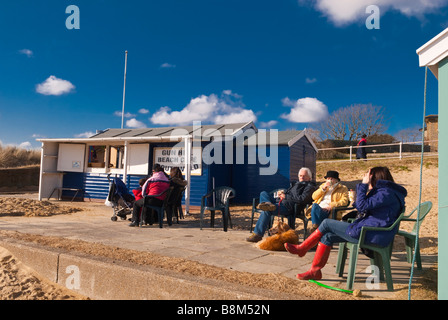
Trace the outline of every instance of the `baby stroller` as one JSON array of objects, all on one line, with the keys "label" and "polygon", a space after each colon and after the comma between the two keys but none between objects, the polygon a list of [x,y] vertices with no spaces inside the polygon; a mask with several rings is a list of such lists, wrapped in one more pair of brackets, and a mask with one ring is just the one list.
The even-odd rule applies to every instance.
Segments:
[{"label": "baby stroller", "polygon": [[109,190],[108,198],[106,200],[106,204],[112,206],[114,211],[113,215],[111,218],[112,221],[117,221],[118,217],[125,221],[127,214],[132,214],[133,206],[135,199],[128,191],[126,186],[121,179],[115,177],[115,178],[110,179],[109,174],[107,177],[110,183]]}]

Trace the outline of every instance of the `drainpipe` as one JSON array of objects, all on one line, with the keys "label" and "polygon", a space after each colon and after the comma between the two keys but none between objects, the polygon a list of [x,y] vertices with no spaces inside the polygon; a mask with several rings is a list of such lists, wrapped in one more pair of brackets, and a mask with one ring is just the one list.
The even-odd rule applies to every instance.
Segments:
[{"label": "drainpipe", "polygon": [[192,152],[191,139],[188,135],[186,138],[185,136],[185,178],[187,181],[187,188],[185,192],[185,199],[186,213],[189,214],[190,200],[190,195],[191,175],[191,160]]},{"label": "drainpipe", "polygon": [[39,187],[38,200],[41,201],[42,199],[42,188],[43,184],[42,181],[43,177],[44,159],[44,148],[45,142],[42,142],[41,151],[40,171],[39,183]]},{"label": "drainpipe", "polygon": [[123,181],[125,184],[127,188],[128,186],[127,178],[128,164],[127,166],[128,160],[128,153],[129,143],[130,142],[126,141],[124,143],[124,160],[123,167],[124,165],[123,176]]}]

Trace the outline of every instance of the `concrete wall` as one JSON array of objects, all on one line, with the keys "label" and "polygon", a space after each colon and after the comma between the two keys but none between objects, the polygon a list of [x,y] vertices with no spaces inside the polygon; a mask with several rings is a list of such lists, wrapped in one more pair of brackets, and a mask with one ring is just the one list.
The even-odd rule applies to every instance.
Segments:
[{"label": "concrete wall", "polygon": [[430,116],[426,116],[425,121],[426,124],[425,139],[426,140],[432,141],[428,143],[430,147],[431,152],[437,152],[438,150],[438,142],[433,142],[434,140],[438,140],[438,116],[436,115],[428,115]]},{"label": "concrete wall", "polygon": [[6,187],[8,188],[13,187],[17,188],[21,188],[33,186],[39,186],[39,166],[31,166],[33,167],[16,168],[0,169],[0,188]]},{"label": "concrete wall", "polygon": [[0,237],[0,246],[7,250],[19,261],[47,280],[65,287],[77,293],[95,300],[247,300],[283,299],[281,300],[297,299],[296,295],[283,294],[265,289],[233,284],[217,280],[188,275],[150,266],[140,266],[104,258],[94,257],[79,253],[71,252],[62,252],[56,249],[45,248],[36,244]]}]

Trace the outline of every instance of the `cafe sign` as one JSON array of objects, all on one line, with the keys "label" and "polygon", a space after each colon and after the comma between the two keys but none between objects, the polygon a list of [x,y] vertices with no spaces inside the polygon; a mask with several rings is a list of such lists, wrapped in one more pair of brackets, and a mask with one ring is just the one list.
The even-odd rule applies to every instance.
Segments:
[{"label": "cafe sign", "polygon": [[[177,147],[155,147],[153,150],[153,164],[157,163],[161,165],[164,169],[166,173],[169,173],[172,167],[179,167],[184,175],[186,174],[185,167],[185,148]],[[191,175],[202,175],[202,147],[193,147],[192,150],[191,160],[190,161]]]}]

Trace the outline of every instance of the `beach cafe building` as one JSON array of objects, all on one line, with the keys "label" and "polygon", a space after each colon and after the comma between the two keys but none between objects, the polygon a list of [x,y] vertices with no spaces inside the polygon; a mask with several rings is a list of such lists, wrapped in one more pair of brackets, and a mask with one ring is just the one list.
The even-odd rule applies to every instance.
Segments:
[{"label": "beach cafe building", "polygon": [[448,300],[448,206],[448,184],[447,180],[448,174],[448,167],[446,164],[448,157],[448,140],[443,138],[448,136],[448,126],[443,125],[448,122],[448,28],[447,28],[416,50],[419,57],[419,66],[428,68],[438,81],[438,120],[439,124],[438,129],[438,147],[439,157],[438,204],[438,300]]},{"label": "beach cafe building", "polygon": [[136,129],[109,129],[101,131],[89,138],[38,139],[42,144],[39,192],[39,200],[52,197],[72,199],[76,198],[105,201],[109,191],[109,177],[118,177],[127,185],[129,192],[138,187],[138,179],[151,175],[151,168],[156,163],[161,164],[168,174],[172,166],[180,167],[188,183],[183,202],[188,213],[190,205],[200,206],[201,197],[215,187],[222,186],[232,186],[236,191],[235,203],[251,203],[253,197],[257,197],[261,191],[290,186],[290,182],[297,180],[298,170],[303,166],[310,167],[315,179],[317,149],[305,130],[299,131],[258,130],[253,122],[216,125],[203,125],[198,121],[191,126],[167,127]]}]

